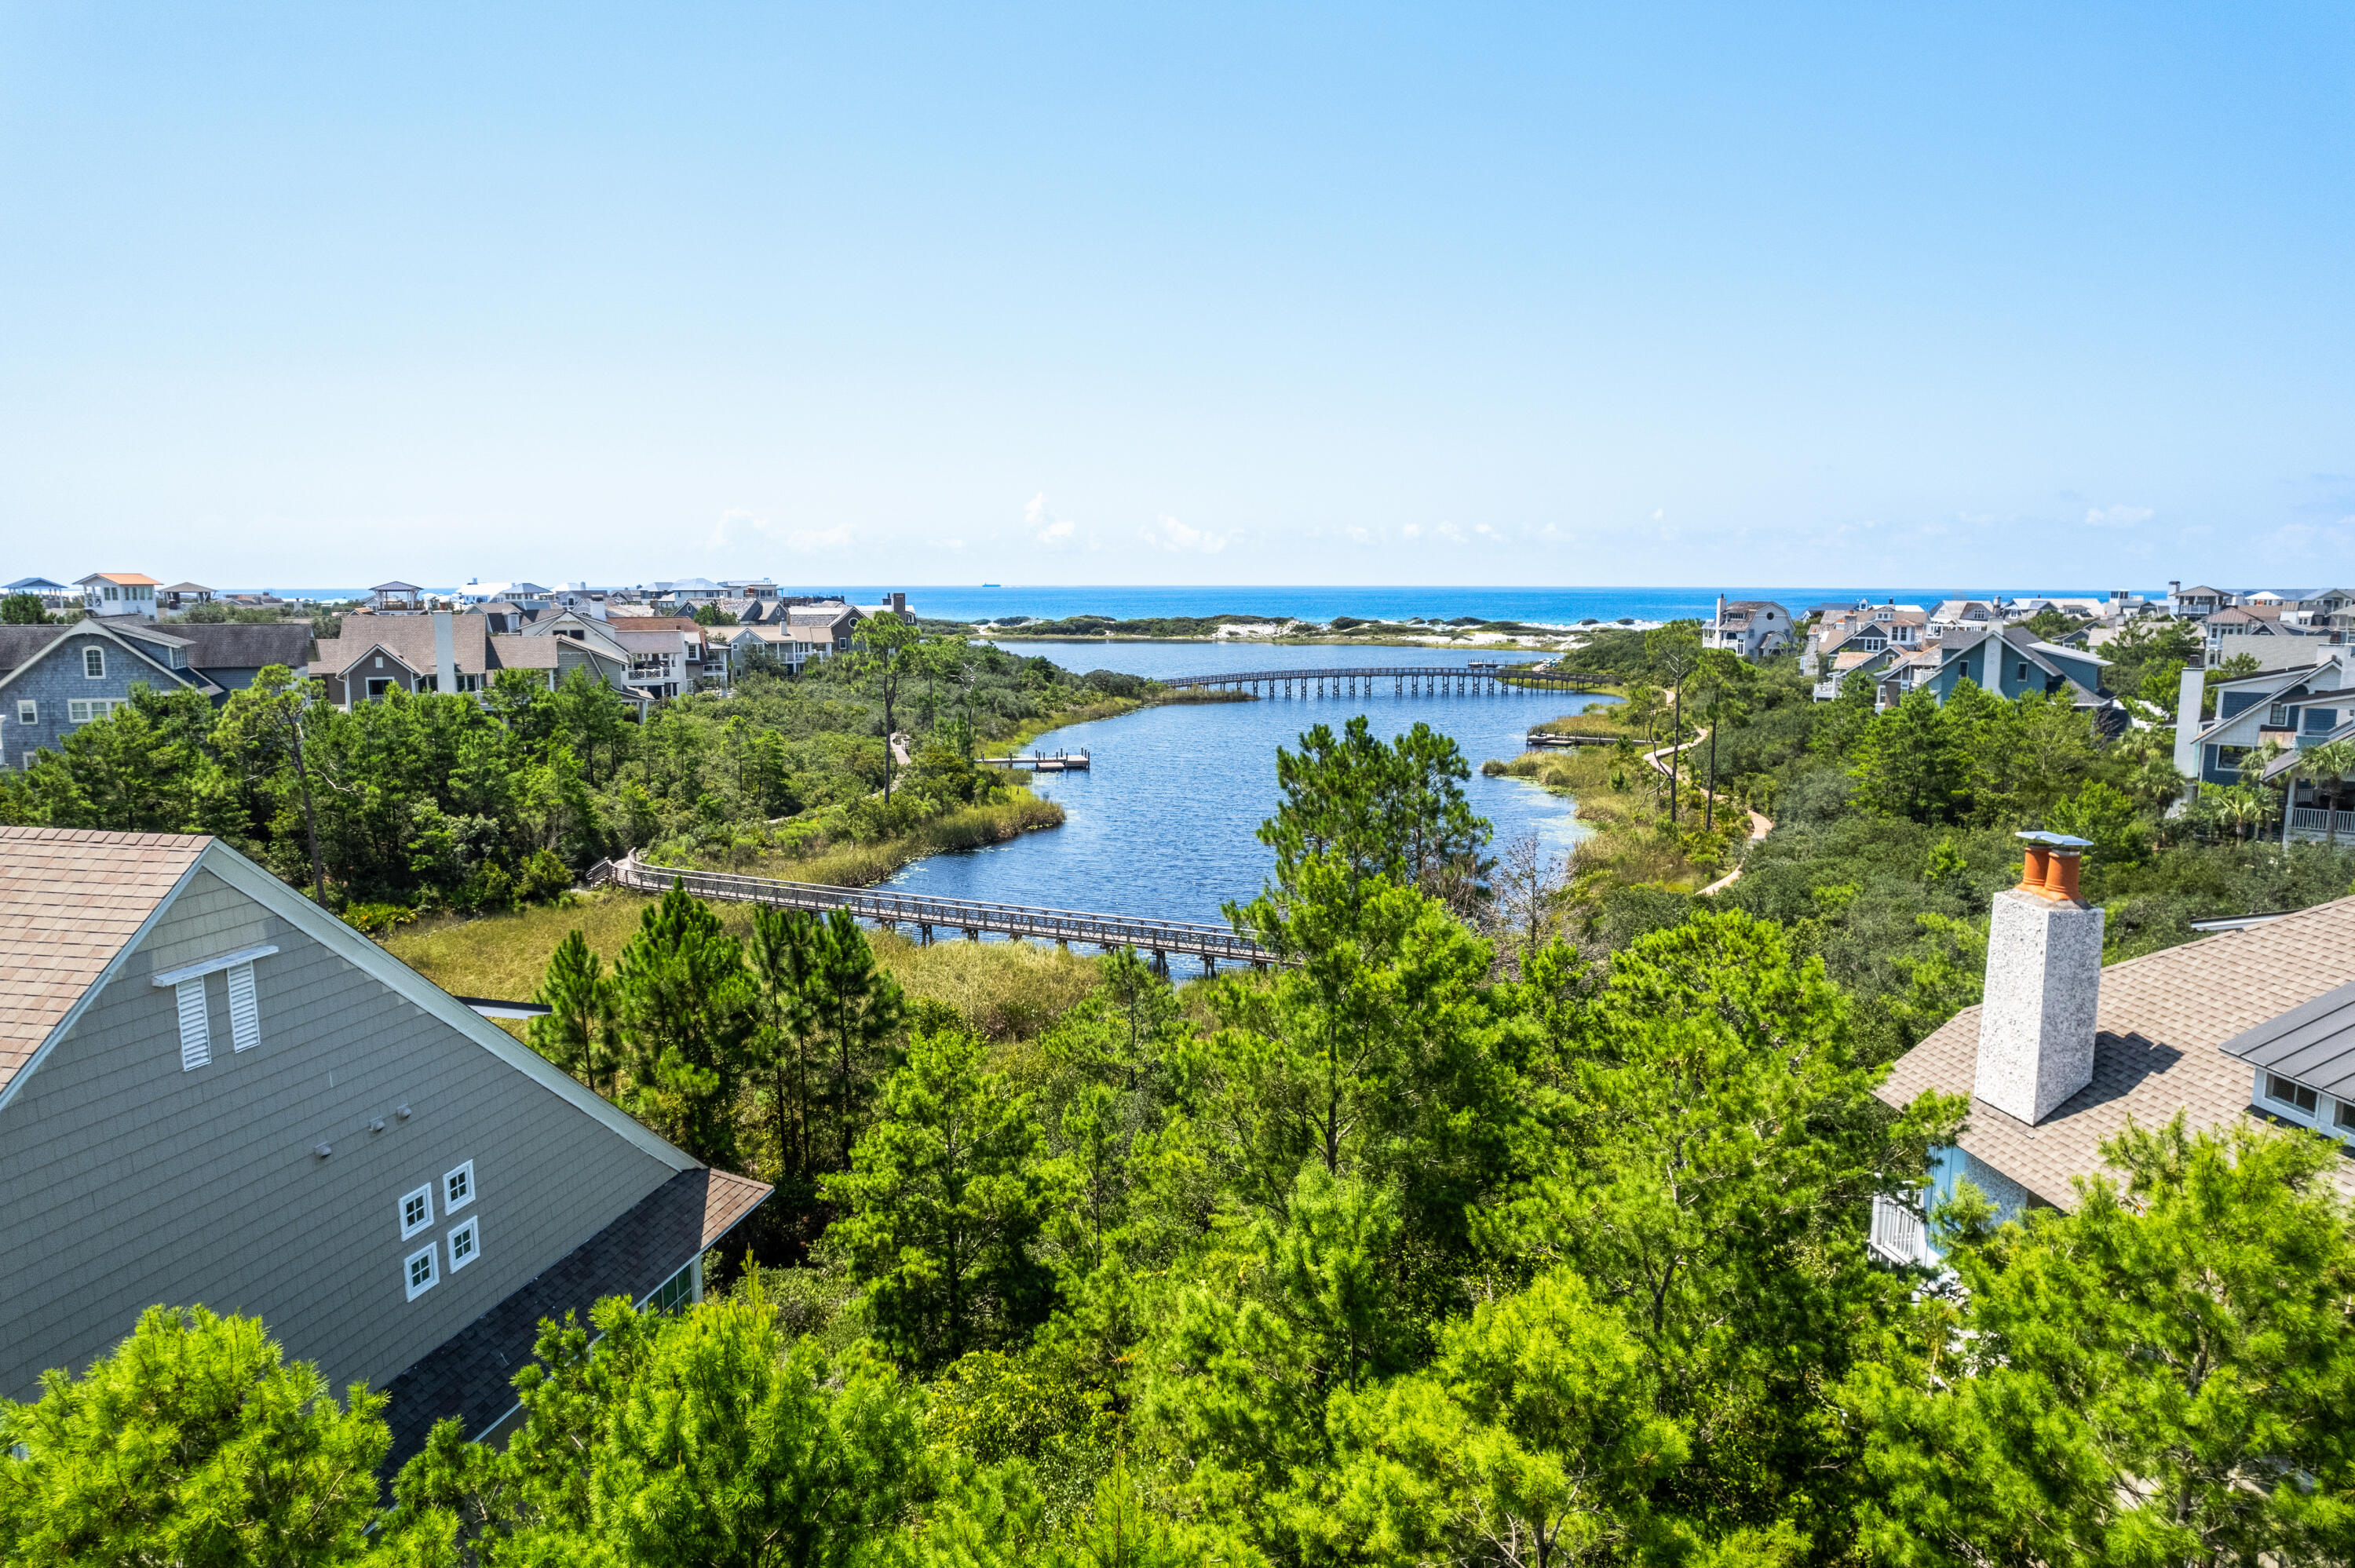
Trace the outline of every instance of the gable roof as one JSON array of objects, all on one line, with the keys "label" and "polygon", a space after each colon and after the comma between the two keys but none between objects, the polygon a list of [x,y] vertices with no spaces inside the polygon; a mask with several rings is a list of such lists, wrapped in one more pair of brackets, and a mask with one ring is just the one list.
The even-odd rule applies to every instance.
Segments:
[{"label": "gable roof", "polygon": [[[2355,898],[2342,898],[2254,927],[2213,935],[2103,969],[2092,1083],[2032,1127],[1974,1098],[1960,1146],[2046,1201],[2072,1209],[2076,1200],[2069,1179],[2102,1169],[2099,1144],[2124,1129],[2128,1116],[2144,1128],[2162,1125],[2180,1108],[2194,1129],[2232,1122],[2250,1110],[2252,1069],[2222,1048],[2355,980]],[[1901,1107],[1926,1089],[1967,1095],[1975,1083],[1980,1007],[1966,1008],[1899,1060],[1876,1093],[1885,1103]],[[2355,1174],[2342,1164],[2336,1180],[2355,1190]]]},{"label": "gable roof", "polygon": [[[0,686],[4,686],[46,656],[59,642],[76,635],[102,637],[166,678],[172,685],[200,685],[193,671],[176,670],[163,663],[103,618],[90,617],[61,626],[0,626]],[[141,631],[138,639],[163,645],[178,645],[182,640],[176,635]]]},{"label": "gable roof", "polygon": [[[152,922],[163,915],[196,869],[208,870],[421,1012],[437,1019],[675,1171],[691,1169],[698,1163],[409,967],[365,936],[216,838],[200,835],[151,834],[40,828],[0,828],[0,1057],[6,1075],[0,1086],[0,1110]],[[84,912],[94,907],[101,913],[94,925]]]},{"label": "gable roof", "polygon": [[200,836],[0,826],[0,1099],[16,1078],[183,882],[213,840]]},{"label": "gable roof", "polygon": [[78,586],[103,582],[124,586],[161,586],[159,579],[138,573],[114,573],[101,572],[90,574],[77,581]]},{"label": "gable roof", "polygon": [[62,591],[68,586],[44,577],[27,577],[0,587],[0,592],[43,591]]}]

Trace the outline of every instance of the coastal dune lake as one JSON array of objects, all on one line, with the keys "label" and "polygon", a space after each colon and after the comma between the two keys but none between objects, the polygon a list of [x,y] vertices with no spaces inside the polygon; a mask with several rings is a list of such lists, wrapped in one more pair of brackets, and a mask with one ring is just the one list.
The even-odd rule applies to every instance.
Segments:
[{"label": "coastal dune lake", "polygon": [[[1050,732],[1035,749],[1092,753],[1090,771],[1037,776],[1035,789],[1066,809],[1065,825],[978,851],[933,856],[903,868],[888,885],[932,895],[1133,916],[1220,922],[1222,902],[1253,895],[1273,862],[1254,832],[1276,804],[1275,756],[1317,722],[1336,730],[1360,712],[1385,739],[1423,722],[1455,740],[1474,772],[1465,786],[1471,806],[1496,826],[1494,850],[1528,831],[1560,853],[1586,833],[1569,800],[1518,779],[1480,776],[1484,759],[1517,756],[1530,725],[1609,699],[1556,692],[1521,695],[1392,695],[1381,681],[1374,694],[1163,706]],[[1466,651],[1356,646],[1307,647],[1235,643],[1008,643],[996,645],[1023,656],[1043,656],[1079,673],[1102,667],[1156,678],[1236,671],[1514,662],[1514,656]]]}]

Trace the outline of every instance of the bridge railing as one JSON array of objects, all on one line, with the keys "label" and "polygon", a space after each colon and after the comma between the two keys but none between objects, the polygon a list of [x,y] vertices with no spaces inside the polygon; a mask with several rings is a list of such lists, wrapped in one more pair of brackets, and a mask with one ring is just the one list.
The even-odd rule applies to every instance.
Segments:
[{"label": "bridge railing", "polygon": [[1257,963],[1270,962],[1271,954],[1226,926],[1001,904],[875,889],[853,889],[730,874],[647,865],[631,858],[612,867],[613,882],[636,890],[660,892],[677,883],[697,896],[821,911],[845,909],[856,917],[888,924],[992,932],[1030,938]]},{"label": "bridge railing", "polygon": [[1287,682],[1376,679],[1494,682],[1509,684],[1529,683],[1581,689],[1595,684],[1593,677],[1568,674],[1548,669],[1537,662],[1518,664],[1473,666],[1359,666],[1250,671],[1163,678],[1160,683],[1170,688],[1241,685]]}]

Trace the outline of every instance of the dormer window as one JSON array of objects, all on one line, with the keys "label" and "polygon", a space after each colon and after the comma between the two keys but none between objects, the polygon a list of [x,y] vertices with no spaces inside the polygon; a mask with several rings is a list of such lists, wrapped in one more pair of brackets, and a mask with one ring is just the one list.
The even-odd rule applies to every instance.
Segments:
[{"label": "dormer window", "polygon": [[2317,1091],[2275,1074],[2269,1073],[2265,1076],[2265,1092],[2267,1098],[2307,1117],[2312,1117],[2316,1112],[2318,1101]]}]

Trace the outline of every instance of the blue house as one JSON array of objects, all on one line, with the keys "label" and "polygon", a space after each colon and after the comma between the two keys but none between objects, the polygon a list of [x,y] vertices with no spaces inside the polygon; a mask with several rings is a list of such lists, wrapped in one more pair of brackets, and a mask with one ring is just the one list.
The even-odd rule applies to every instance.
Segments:
[{"label": "blue house", "polygon": [[162,691],[186,686],[213,692],[213,683],[187,664],[178,639],[148,633],[135,640],[93,617],[69,625],[0,626],[0,766],[25,768],[37,751],[59,744],[70,730],[101,717],[128,702],[134,684]]},{"label": "blue house", "polygon": [[[2177,768],[2207,784],[2232,785],[2242,782],[2241,764],[2250,752],[2271,739],[2288,751],[2307,750],[2355,731],[2355,647],[2327,644],[2313,663],[2260,673],[2215,685],[2216,716],[2202,723],[2192,705],[2200,694],[2187,672],[2178,725]],[[2299,805],[2313,794],[2315,782],[2301,780]],[[2269,779],[2286,769],[2292,759],[2286,757],[2266,772]]]},{"label": "blue house", "polygon": [[1935,652],[1937,662],[1913,684],[1928,688],[1942,705],[1964,678],[2007,700],[2030,693],[2069,695],[2077,706],[2103,707],[2108,701],[2100,694],[2101,672],[2108,662],[2084,650],[2066,647],[2037,639],[2022,626],[1984,630],[1958,630],[1948,634]]}]

